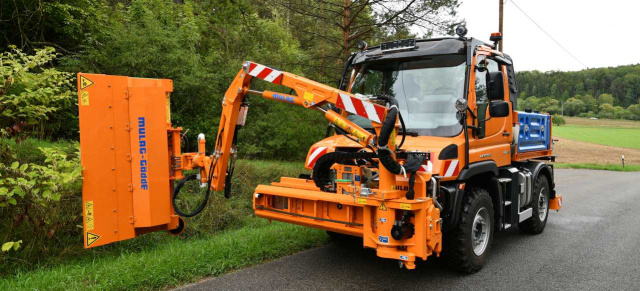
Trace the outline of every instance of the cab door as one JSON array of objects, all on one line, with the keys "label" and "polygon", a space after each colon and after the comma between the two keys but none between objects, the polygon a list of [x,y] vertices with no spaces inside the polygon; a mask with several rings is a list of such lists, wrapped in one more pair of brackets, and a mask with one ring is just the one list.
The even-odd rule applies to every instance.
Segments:
[{"label": "cab door", "polygon": [[488,52],[481,51],[474,59],[469,86],[469,106],[473,111],[476,117],[473,121],[474,130],[472,130],[472,138],[470,138],[470,163],[487,160],[493,160],[499,166],[509,164],[511,155],[510,150],[510,141],[511,127],[507,124],[512,120],[508,117],[492,117],[490,114],[490,108],[491,102],[500,101],[504,101],[508,99],[508,92],[505,87],[505,95],[500,99],[490,99],[487,87],[487,80],[490,72],[502,72],[503,84],[507,85],[506,74],[503,67],[488,57]]}]

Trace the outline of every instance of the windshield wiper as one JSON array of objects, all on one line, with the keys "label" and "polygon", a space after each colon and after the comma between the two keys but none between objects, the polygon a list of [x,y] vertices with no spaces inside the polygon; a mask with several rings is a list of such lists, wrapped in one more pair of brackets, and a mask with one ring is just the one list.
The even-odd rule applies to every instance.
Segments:
[{"label": "windshield wiper", "polygon": [[419,133],[415,131],[411,131],[409,130],[405,131],[399,130],[399,133],[397,134],[402,134],[415,137],[419,136]]}]

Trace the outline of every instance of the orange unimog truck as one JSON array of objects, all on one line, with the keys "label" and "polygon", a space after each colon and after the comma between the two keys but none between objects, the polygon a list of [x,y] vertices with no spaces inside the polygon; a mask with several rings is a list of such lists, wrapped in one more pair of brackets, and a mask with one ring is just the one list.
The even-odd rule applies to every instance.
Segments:
[{"label": "orange unimog truck", "polygon": [[[348,235],[362,237],[363,247],[376,249],[377,256],[396,260],[408,269],[416,268],[416,260],[444,253],[455,268],[470,273],[480,270],[486,261],[495,232],[517,227],[525,233],[539,234],[544,230],[550,209],[560,210],[563,198],[555,192],[553,167],[542,160],[552,160],[551,117],[544,114],[516,111],[517,93],[513,65],[509,56],[495,50],[500,35],[492,35],[493,45],[465,37],[466,29],[458,27],[459,37],[395,41],[368,48],[365,43],[347,60],[338,89],[293,74],[246,61],[222,99],[223,110],[214,150],[206,151],[204,134],[198,136],[198,153],[181,153],[182,129],[171,126],[169,104],[172,81],[79,73],[78,77],[81,153],[83,168],[83,199],[85,247],[89,248],[132,238],[151,231],[166,230],[177,235],[186,227],[183,218],[198,214],[205,206],[211,191],[224,191],[226,198],[231,194],[231,178],[235,164],[237,131],[244,125],[248,108],[245,98],[250,94],[322,112],[330,122],[327,137],[310,148],[304,165],[312,172],[257,187],[252,198],[256,216],[325,230],[332,236]],[[206,189],[204,202],[191,212],[182,211],[175,203],[185,183],[199,183]],[[292,94],[249,89],[253,77],[292,89]],[[183,175],[186,170],[197,170],[199,174]]]}]

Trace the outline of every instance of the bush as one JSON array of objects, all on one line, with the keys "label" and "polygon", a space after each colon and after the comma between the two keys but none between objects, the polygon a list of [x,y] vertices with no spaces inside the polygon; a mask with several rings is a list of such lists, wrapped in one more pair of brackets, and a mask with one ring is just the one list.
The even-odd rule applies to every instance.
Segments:
[{"label": "bush", "polygon": [[566,123],[565,119],[561,116],[557,115],[553,115],[552,118],[553,125],[557,126],[561,126],[565,124]]},{"label": "bush", "polygon": [[9,247],[3,248],[0,257],[0,267],[19,262],[25,265],[24,261],[35,264],[41,258],[58,254],[73,242],[76,235],[83,239],[77,226],[82,224],[80,190],[81,169],[77,143],[59,143],[54,145],[31,139],[18,143],[12,140],[0,139],[0,218],[0,242]]},{"label": "bush", "polygon": [[28,135],[53,138],[68,137],[73,137],[77,135],[77,126],[75,110],[75,98],[72,82],[73,78],[71,74],[58,71],[52,68],[44,68],[43,66],[55,59],[57,55],[52,47],[34,51],[34,55],[28,55],[13,47],[11,52],[0,53],[0,113],[0,135],[7,137],[20,136],[24,137]]},{"label": "bush", "polygon": [[[80,174],[81,167],[78,158],[77,143],[61,141],[53,143],[29,138],[17,144],[14,140],[0,139],[0,218],[0,245],[5,244],[6,250],[0,252],[0,274],[7,274],[58,263],[67,260],[84,256],[97,256],[118,248],[135,249],[145,245],[155,244],[167,238],[165,233],[143,236],[132,241],[99,248],[90,252],[83,250],[82,217],[82,204]],[[222,193],[212,193],[208,205],[200,215],[187,219],[187,226],[182,238],[209,234],[220,230],[242,227],[246,222],[246,217],[252,215],[252,196],[257,185],[271,183],[283,176],[296,177],[301,173],[307,172],[301,163],[238,160],[232,182],[232,199],[225,199]],[[184,186],[179,205],[186,211],[191,211],[202,199],[203,189],[195,182],[191,182]]]},{"label": "bush", "polygon": [[627,110],[629,113],[629,117],[634,120],[640,120],[640,104],[633,104],[635,105],[630,105],[627,109]]},{"label": "bush", "polygon": [[582,112],[586,109],[586,106],[584,102],[578,98],[572,97],[567,100],[564,104],[564,110],[565,114],[571,116],[575,116]]}]

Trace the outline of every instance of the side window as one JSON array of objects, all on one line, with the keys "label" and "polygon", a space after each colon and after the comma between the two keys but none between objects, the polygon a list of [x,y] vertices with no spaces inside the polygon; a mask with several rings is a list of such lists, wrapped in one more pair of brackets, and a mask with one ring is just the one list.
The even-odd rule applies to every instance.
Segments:
[{"label": "side window", "polygon": [[376,70],[371,70],[367,69],[367,70],[357,75],[352,91],[352,93],[358,93],[368,95],[370,94],[373,95],[382,93],[383,89],[383,72]]},{"label": "side window", "polygon": [[478,109],[477,113],[478,121],[478,127],[477,134],[478,138],[484,138],[485,134],[485,122],[482,121],[487,118],[486,114],[489,103],[486,84],[487,76],[488,72],[493,72],[498,71],[498,65],[495,61],[488,59],[483,55],[479,55],[477,59],[476,68],[475,90],[476,98],[476,104]]}]

